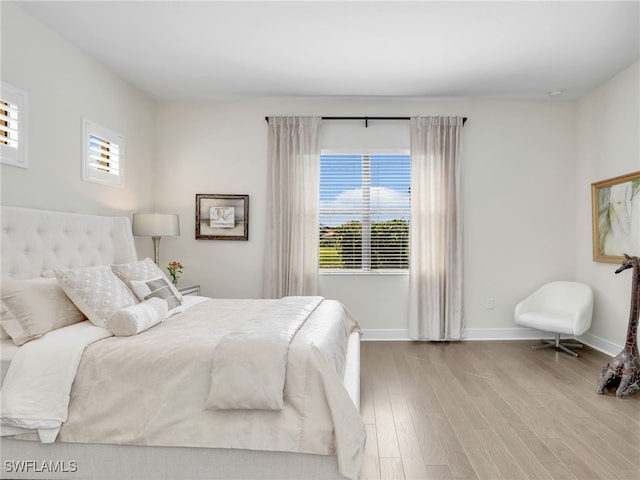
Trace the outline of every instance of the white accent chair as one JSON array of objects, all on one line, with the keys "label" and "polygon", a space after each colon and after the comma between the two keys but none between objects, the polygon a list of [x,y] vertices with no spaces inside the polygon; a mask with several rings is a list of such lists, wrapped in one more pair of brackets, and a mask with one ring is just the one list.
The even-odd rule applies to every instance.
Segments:
[{"label": "white accent chair", "polygon": [[563,351],[576,357],[579,355],[568,347],[581,348],[583,344],[575,343],[565,343],[560,341],[560,334],[579,336],[586,332],[591,326],[593,307],[593,293],[591,287],[583,283],[566,281],[553,281],[542,286],[522,301],[516,305],[514,313],[515,324],[546,332],[554,333],[555,340],[542,340],[543,344],[531,347],[535,350],[545,348],[553,348],[557,351]]}]

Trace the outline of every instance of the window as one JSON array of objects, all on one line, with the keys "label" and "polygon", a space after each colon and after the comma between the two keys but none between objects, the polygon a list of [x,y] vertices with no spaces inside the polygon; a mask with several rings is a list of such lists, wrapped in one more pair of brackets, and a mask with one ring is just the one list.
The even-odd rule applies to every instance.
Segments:
[{"label": "window", "polygon": [[114,186],[124,187],[124,175],[123,164],[124,156],[123,151],[124,139],[123,135],[116,133],[89,120],[83,118],[83,161],[82,166],[83,180]]},{"label": "window", "polygon": [[27,108],[28,98],[27,94],[13,87],[3,83],[0,87],[0,161],[5,164],[11,165],[24,168],[28,168],[27,146]]},{"label": "window", "polygon": [[411,155],[400,153],[396,154],[322,154],[320,167],[319,250],[319,269],[323,271],[370,273],[408,270],[409,264],[410,186]]}]

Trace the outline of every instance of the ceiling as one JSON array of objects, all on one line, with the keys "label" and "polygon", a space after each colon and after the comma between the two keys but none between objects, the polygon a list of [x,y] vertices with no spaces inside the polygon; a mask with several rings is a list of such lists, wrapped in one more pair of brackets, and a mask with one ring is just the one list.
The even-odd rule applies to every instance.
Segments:
[{"label": "ceiling", "polygon": [[466,97],[524,99],[548,98],[550,92],[563,91],[556,99],[575,99],[640,58],[640,1],[499,2],[423,1],[400,2],[236,1],[70,1],[18,2],[19,6],[109,67],[113,71],[154,98],[168,100],[195,100],[253,96],[353,96]]}]

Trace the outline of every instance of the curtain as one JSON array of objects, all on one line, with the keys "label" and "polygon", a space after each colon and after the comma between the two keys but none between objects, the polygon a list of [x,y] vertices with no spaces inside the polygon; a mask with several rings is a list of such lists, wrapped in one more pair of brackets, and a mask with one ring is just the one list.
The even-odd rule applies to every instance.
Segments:
[{"label": "curtain", "polygon": [[318,140],[321,117],[268,117],[268,177],[266,233],[264,271],[264,298],[278,298],[288,295],[316,295],[318,288],[318,219],[320,153]]},{"label": "curtain", "polygon": [[410,128],[412,165],[411,198],[409,305],[409,337],[416,340],[460,340],[464,329],[462,295],[462,233],[461,134],[463,123],[463,117],[411,117]]}]

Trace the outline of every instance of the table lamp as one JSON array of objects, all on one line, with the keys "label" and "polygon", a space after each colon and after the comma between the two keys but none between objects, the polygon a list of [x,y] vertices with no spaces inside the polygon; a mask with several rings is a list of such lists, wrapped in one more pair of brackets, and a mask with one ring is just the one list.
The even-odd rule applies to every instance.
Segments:
[{"label": "table lamp", "polygon": [[154,252],[154,262],[159,266],[159,247],[161,236],[180,236],[179,220],[179,216],[175,214],[141,213],[138,214],[133,214],[132,221],[132,231],[134,236],[151,236],[153,242]]}]

